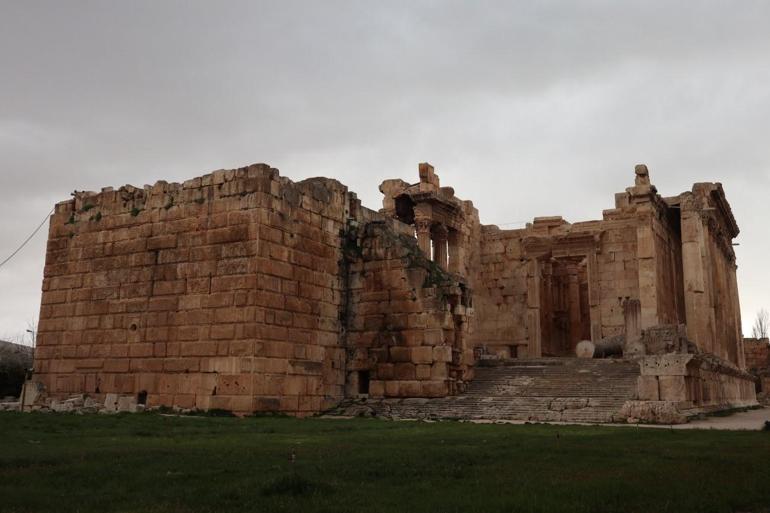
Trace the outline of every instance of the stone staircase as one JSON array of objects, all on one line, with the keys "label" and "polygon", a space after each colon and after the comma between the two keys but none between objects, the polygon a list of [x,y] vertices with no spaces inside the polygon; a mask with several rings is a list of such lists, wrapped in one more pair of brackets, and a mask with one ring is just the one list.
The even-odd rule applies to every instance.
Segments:
[{"label": "stone staircase", "polygon": [[639,365],[627,360],[560,358],[488,360],[479,362],[475,370],[475,377],[464,394],[440,399],[395,399],[352,401],[338,409],[337,414],[367,414],[395,418],[489,420],[513,420],[522,421],[603,423],[612,422],[624,403],[635,398]]}]

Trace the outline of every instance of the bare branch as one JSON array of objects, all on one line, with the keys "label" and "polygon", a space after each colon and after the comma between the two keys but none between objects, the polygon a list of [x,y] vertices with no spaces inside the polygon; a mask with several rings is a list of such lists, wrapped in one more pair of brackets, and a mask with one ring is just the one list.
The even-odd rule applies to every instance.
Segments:
[{"label": "bare branch", "polygon": [[767,338],[770,334],[770,314],[767,309],[762,308],[757,314],[754,325],[752,329],[752,334],[753,338],[760,339]]}]

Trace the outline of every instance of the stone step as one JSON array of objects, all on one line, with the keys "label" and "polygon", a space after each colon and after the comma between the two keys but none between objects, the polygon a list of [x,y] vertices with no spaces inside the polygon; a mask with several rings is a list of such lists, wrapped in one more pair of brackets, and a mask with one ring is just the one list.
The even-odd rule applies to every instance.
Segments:
[{"label": "stone step", "polygon": [[[452,397],[432,399],[396,399],[372,400],[351,404],[352,409],[386,417],[401,418],[496,420],[603,423],[611,422],[625,402],[635,397],[639,368],[637,363],[624,360],[588,360],[573,358],[544,358],[540,359],[484,360],[475,368],[475,377],[464,394]],[[345,407],[338,409],[344,414]]]}]

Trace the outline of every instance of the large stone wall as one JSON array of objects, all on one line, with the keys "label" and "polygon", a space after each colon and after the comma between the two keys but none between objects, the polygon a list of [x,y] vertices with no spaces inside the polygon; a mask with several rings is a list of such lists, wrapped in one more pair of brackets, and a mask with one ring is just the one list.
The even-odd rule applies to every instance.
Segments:
[{"label": "large stone wall", "polygon": [[770,340],[766,338],[761,339],[751,338],[746,338],[744,341],[744,349],[746,368],[750,370],[757,370],[770,369]]},{"label": "large stone wall", "polygon": [[483,226],[477,243],[482,257],[473,275],[477,315],[473,338],[474,344],[502,356],[572,356],[578,340],[598,341],[611,337],[627,335],[627,304],[635,301],[640,305],[639,330],[664,325],[687,324],[689,337],[701,351],[712,354],[743,368],[743,356],[735,260],[731,242],[738,231],[720,184],[696,184],[692,191],[670,198],[662,198],[651,183],[647,166],[636,166],[634,186],[615,196],[615,208],[604,211],[602,220],[570,224],[560,217],[537,218],[522,230],[500,230],[493,226]]},{"label": "large stone wall", "polygon": [[746,367],[757,379],[757,399],[766,405],[770,405],[770,340],[767,338],[744,338],[744,351]]},{"label": "large stone wall", "polygon": [[735,256],[732,246],[732,239],[738,235],[739,231],[725,198],[721,184],[695,184],[692,192],[681,195],[680,205],[681,209],[685,300],[688,335],[702,351],[714,354],[741,367],[745,366],[741,332],[740,311],[737,285]]},{"label": "large stone wall", "polygon": [[387,397],[441,397],[461,391],[471,376],[473,353],[466,343],[470,297],[464,284],[424,256],[407,226],[397,221],[374,220],[365,222],[352,232],[349,246],[350,272],[347,346],[351,357],[349,363],[348,397],[363,394],[376,398]]},{"label": "large stone wall", "polygon": [[178,185],[160,182],[151,187],[76,193],[74,199],[58,204],[51,219],[35,367],[36,378],[44,383],[51,395],[74,392],[144,395],[149,406],[164,405],[186,408],[220,408],[241,412],[275,410],[299,414],[318,411],[343,397],[345,376],[344,350],[339,343],[342,285],[338,262],[342,259],[341,237],[347,217],[346,189],[337,182],[320,178],[294,184],[266,166],[258,165],[236,170],[220,171]]},{"label": "large stone wall", "polygon": [[527,288],[528,261],[524,259],[522,244],[522,230],[500,230],[495,227],[484,227],[479,245],[481,254],[474,295],[476,310],[475,325],[472,337],[474,345],[483,347],[487,351],[506,357],[525,357],[529,355]]},{"label": "large stone wall", "polygon": [[[728,363],[704,367],[697,374],[707,392],[691,394],[693,405],[704,395],[730,398],[745,385],[733,370],[745,368],[732,242],[738,231],[720,184],[696,184],[691,192],[663,199],[651,183],[646,166],[636,166],[634,185],[615,196],[615,207],[604,211],[601,220],[570,224],[560,217],[539,217],[519,231],[480,225],[476,208],[443,185],[430,164],[420,164],[417,184],[394,179],[382,182],[383,208],[379,213],[362,207],[355,194],[333,179],[317,178],[294,183],[266,165],[216,172],[186,182],[75,193],[73,199],[58,204],[51,219],[35,365],[35,377],[53,397],[73,393],[129,395],[150,406],[230,410],[240,413],[278,411],[301,415],[324,411],[344,398],[361,395],[379,398],[436,397],[461,393],[472,376],[476,358],[573,356],[580,341],[624,340],[635,356],[648,354],[641,334],[661,325],[680,327],[700,353],[715,355]],[[722,392],[708,388],[723,382]]]}]

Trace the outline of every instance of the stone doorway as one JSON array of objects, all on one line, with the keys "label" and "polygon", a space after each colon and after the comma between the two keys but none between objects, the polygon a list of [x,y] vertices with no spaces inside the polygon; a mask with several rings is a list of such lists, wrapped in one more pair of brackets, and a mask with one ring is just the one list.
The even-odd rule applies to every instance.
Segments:
[{"label": "stone doorway", "polygon": [[570,257],[552,258],[543,263],[540,284],[540,319],[542,356],[574,356],[577,344],[582,340],[591,340],[591,321],[589,299],[589,283],[586,256],[568,256]]}]

